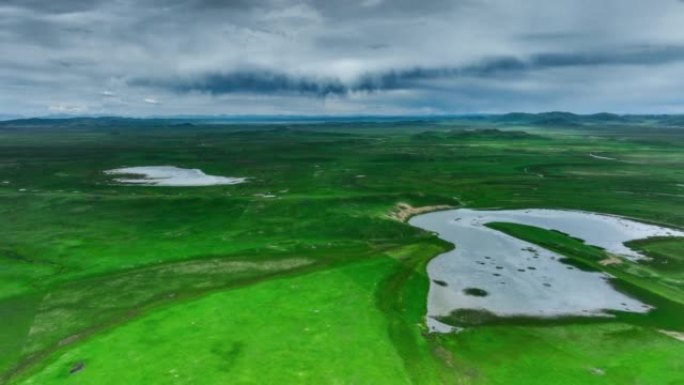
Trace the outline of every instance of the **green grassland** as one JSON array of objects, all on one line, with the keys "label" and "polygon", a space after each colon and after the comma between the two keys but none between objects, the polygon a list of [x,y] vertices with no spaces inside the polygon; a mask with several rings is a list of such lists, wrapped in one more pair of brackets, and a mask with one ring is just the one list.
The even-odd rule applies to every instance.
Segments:
[{"label": "green grassland", "polygon": [[[93,384],[111,383],[112,378],[121,383],[185,383],[208,384],[231,383],[244,384],[287,383],[313,384],[328,383],[333,379],[339,383],[410,384],[406,371],[386,332],[386,320],[374,305],[374,278],[386,274],[392,259],[379,259],[289,279],[277,279],[245,288],[214,294],[195,301],[157,311],[78,346],[49,364],[45,369],[25,383],[68,383]],[[84,369],[97,374],[90,376],[69,376],[69,370],[76,362],[84,362]]]},{"label": "green grassland", "polygon": [[[617,214],[684,229],[684,131],[656,125],[571,127],[488,124],[465,122],[346,123],[270,125],[172,124],[157,121],[144,125],[119,120],[109,125],[0,127],[0,383],[146,384],[150,383],[475,384],[673,384],[681,382],[683,343],[657,330],[683,330],[682,240],[647,240],[630,245],[654,257],[650,262],[603,267],[597,263],[603,252],[560,234],[532,228],[514,235],[548,247],[597,269],[610,269],[618,289],[660,305],[659,311],[644,318],[622,314],[614,319],[540,324],[511,322],[475,327],[454,335],[428,335],[423,324],[428,283],[424,267],[432,257],[452,247],[429,234],[386,217],[395,204],[464,206],[474,208],[567,208]],[[250,177],[248,183],[229,186],[173,188],[116,185],[101,171],[121,166],[173,165],[217,175]],[[596,159],[590,153],[613,159]]]}]

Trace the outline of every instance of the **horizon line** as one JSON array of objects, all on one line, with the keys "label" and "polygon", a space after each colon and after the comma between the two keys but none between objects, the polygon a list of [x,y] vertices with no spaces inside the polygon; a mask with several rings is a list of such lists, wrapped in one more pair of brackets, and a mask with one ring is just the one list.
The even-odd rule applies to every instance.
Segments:
[{"label": "horizon line", "polygon": [[604,111],[592,113],[579,113],[568,111],[550,110],[552,111],[534,112],[515,111],[505,112],[475,112],[446,114],[361,114],[339,115],[291,114],[208,114],[200,114],[150,115],[133,116],[128,115],[95,114],[73,115],[58,114],[29,116],[5,114],[0,114],[0,122],[6,122],[32,120],[64,120],[91,119],[116,119],[139,120],[225,120],[229,121],[252,120],[346,120],[373,119],[401,120],[416,119],[427,120],[456,118],[501,117],[509,115],[527,115],[534,116],[555,114],[582,117],[588,117],[606,115],[621,117],[651,117],[684,116],[684,113],[621,113]]}]

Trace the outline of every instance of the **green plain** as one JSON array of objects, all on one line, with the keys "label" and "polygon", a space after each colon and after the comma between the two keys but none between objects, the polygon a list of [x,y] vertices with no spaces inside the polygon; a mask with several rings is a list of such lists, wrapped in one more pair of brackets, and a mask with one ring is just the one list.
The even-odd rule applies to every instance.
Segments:
[{"label": "green plain", "polygon": [[[106,126],[0,127],[0,383],[74,384],[301,384],[682,384],[684,343],[658,330],[684,330],[682,278],[683,242],[679,239],[638,241],[631,245],[654,257],[651,262],[610,266],[616,288],[660,306],[659,311],[644,318],[622,314],[613,319],[563,320],[551,323],[524,323],[513,320],[471,328],[454,335],[428,334],[423,323],[428,285],[425,266],[431,258],[453,247],[430,234],[386,217],[397,203],[477,208],[565,208],[615,214],[684,229],[684,131],[667,127],[593,126],[586,128],[510,126],[476,121],[411,122],[387,124],[220,125],[216,124],[177,125],[158,122],[141,125],[118,121]],[[230,186],[171,188],[115,185],[102,171],[122,166],[169,165],[201,169],[208,174],[250,177],[249,183]],[[596,270],[603,252],[566,236],[541,229],[507,229],[516,236],[544,245]],[[605,155],[616,160],[593,159],[589,153]]]}]

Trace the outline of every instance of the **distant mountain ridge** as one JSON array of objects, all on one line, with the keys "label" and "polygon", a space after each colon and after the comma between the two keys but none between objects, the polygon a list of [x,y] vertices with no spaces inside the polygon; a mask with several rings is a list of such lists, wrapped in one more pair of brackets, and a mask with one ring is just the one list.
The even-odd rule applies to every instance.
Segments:
[{"label": "distant mountain ridge", "polygon": [[575,128],[602,125],[655,125],[667,127],[684,127],[684,115],[622,115],[605,112],[585,115],[559,111],[535,113],[514,112],[503,114],[442,115],[424,116],[263,116],[208,116],[136,118],[111,116],[95,117],[42,117],[6,120],[0,122],[0,128],[56,127],[79,128],[134,126],[146,126],[187,127],[206,124],[229,124],[252,123],[264,124],[277,123],[316,123],[320,124],[331,123],[353,123],[357,122],[384,123],[395,123],[444,122],[463,123],[474,122],[496,126],[539,126]]}]

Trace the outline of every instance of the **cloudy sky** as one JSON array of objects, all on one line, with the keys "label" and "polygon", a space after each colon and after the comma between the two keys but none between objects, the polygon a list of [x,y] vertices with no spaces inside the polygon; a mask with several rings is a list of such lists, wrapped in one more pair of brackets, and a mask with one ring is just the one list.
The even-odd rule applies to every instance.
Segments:
[{"label": "cloudy sky", "polygon": [[384,115],[566,110],[582,113],[604,111],[635,113],[684,113],[684,1],[678,0],[283,0],[0,0],[0,115],[38,116],[51,114],[144,116],[201,114]]}]

